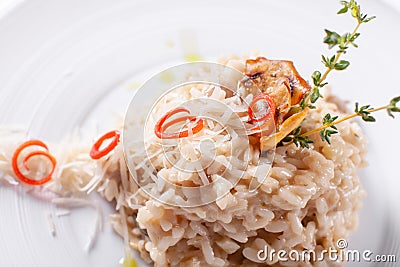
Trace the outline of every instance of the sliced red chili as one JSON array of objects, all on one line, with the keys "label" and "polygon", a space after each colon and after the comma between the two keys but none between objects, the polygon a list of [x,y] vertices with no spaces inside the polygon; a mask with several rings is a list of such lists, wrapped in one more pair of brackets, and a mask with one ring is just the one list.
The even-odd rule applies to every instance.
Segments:
[{"label": "sliced red chili", "polygon": [[201,131],[203,127],[203,120],[198,118],[195,116],[191,116],[187,115],[177,118],[166,123],[166,120],[172,116],[178,113],[185,113],[190,114],[190,112],[187,108],[179,107],[168,112],[156,123],[154,131],[157,137],[161,139],[171,139],[187,137],[189,136],[189,129],[174,133],[165,133],[166,130],[173,125],[180,122],[189,120],[191,122],[197,122],[191,129],[191,134],[195,134]]},{"label": "sliced red chili", "polygon": [[[255,97],[249,106],[248,109],[249,119],[250,117],[251,121],[258,122],[265,121],[270,119],[274,119],[275,121],[275,116],[276,106],[274,101],[269,95],[262,93]],[[268,105],[268,107],[266,111],[265,109],[265,114],[259,118],[254,116],[254,112],[253,111],[255,108],[256,104],[261,101],[266,101]]]},{"label": "sliced red chili", "polygon": [[[12,158],[12,167],[14,172],[18,179],[27,184],[34,185],[42,185],[46,183],[51,180],[53,174],[57,163],[55,158],[48,152],[48,148],[46,144],[39,140],[30,140],[20,145],[15,151]],[[46,150],[44,151],[40,150],[34,151],[30,153],[24,158],[23,163],[24,168],[29,171],[27,163],[31,157],[38,156],[43,156],[47,158],[52,164],[52,168],[48,174],[48,175],[41,179],[33,179],[23,174],[20,170],[18,164],[18,159],[22,151],[27,148],[32,146],[37,146]]]},{"label": "sliced red chili", "polygon": [[[111,152],[118,144],[120,139],[120,132],[118,131],[111,131],[109,132],[108,132],[102,136],[94,143],[90,152],[90,156],[91,158],[96,160],[101,158],[105,156]],[[112,139],[110,143],[105,147],[106,148],[100,149],[104,141],[109,140],[107,139]]]}]

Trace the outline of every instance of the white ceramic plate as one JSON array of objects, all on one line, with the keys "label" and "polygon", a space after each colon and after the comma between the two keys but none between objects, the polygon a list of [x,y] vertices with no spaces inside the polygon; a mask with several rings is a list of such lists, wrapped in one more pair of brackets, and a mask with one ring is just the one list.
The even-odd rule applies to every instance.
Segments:
[{"label": "white ceramic plate", "polygon": [[[115,117],[124,113],[136,87],[152,74],[166,67],[181,63],[190,54],[200,55],[204,59],[215,61],[220,55],[245,54],[258,50],[270,58],[293,60],[298,70],[306,78],[317,68],[321,69],[320,54],[328,52],[322,42],[324,27],[346,32],[354,27],[352,19],[335,15],[340,1],[227,1],[193,1],[71,0],[57,1],[23,1],[0,19],[0,126],[21,125],[33,137],[56,142],[77,128],[83,128],[94,135],[112,128]],[[107,222],[92,251],[86,253],[83,248],[94,223],[94,211],[85,209],[77,210],[69,217],[53,217],[57,233],[54,238],[49,232],[47,216],[56,212],[49,202],[34,200],[15,187],[0,186],[0,266],[116,266],[123,253],[122,242]],[[363,1],[362,7],[379,18],[362,28],[358,49],[350,52],[347,58],[351,60],[351,66],[346,72],[333,74],[329,80],[335,92],[344,99],[377,105],[384,103],[391,97],[400,94],[398,70],[400,40],[397,34],[400,16],[388,8],[375,2]],[[370,140],[369,167],[362,172],[362,179],[368,193],[361,212],[360,227],[350,240],[350,246],[361,250],[369,249],[375,252],[393,253],[392,248],[384,246],[386,237],[395,234],[388,225],[400,222],[393,211],[399,211],[400,198],[397,192],[400,185],[398,166],[399,144],[398,140],[399,120],[393,121],[384,114],[379,114],[377,123],[365,127]],[[105,204],[104,221],[112,210]]]}]

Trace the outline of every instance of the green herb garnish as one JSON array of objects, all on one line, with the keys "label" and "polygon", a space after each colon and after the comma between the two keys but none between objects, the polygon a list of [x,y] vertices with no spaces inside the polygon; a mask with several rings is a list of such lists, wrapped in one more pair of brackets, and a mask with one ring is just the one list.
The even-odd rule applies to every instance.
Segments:
[{"label": "green herb garnish", "polygon": [[358,30],[361,25],[370,21],[375,18],[375,16],[369,17],[365,14],[361,13],[361,9],[357,2],[353,0],[349,1],[340,1],[343,7],[336,13],[340,14],[349,13],[356,19],[357,23],[354,29],[351,33],[345,33],[341,35],[334,31],[325,29],[326,36],[324,37],[323,42],[328,45],[328,49],[338,48],[335,54],[331,56],[326,56],[322,55],[322,62],[326,68],[324,72],[318,71],[319,70],[314,71],[311,77],[312,79],[313,85],[309,93],[304,97],[304,101],[301,102],[298,107],[293,107],[292,110],[296,111],[304,109],[307,107],[311,108],[315,108],[313,105],[318,99],[323,97],[320,91],[320,89],[327,85],[326,79],[330,72],[334,70],[339,71],[347,69],[350,64],[349,61],[341,59],[341,56],[346,53],[350,45],[357,48],[358,46],[355,42],[360,35]]},{"label": "green herb garnish", "polygon": [[[315,108],[314,103],[319,99],[323,97],[320,91],[320,89],[327,85],[326,79],[330,72],[334,70],[339,71],[347,69],[351,62],[340,58],[348,51],[349,45],[356,48],[359,46],[354,42],[360,37],[359,28],[361,25],[370,21],[376,17],[374,16],[370,17],[366,14],[361,13],[361,7],[353,0],[348,1],[341,1],[342,7],[336,14],[350,13],[352,17],[356,19],[357,22],[355,27],[351,33],[340,34],[331,30],[325,29],[325,35],[323,42],[328,45],[329,49],[338,48],[333,56],[321,56],[322,62],[326,68],[323,73],[318,70],[314,71],[311,77],[313,85],[310,91],[302,100],[298,106],[292,107],[292,112],[297,112],[306,108]],[[370,108],[370,105],[360,106],[356,102],[354,113],[339,119],[338,116],[333,116],[330,114],[326,114],[323,119],[321,126],[313,130],[301,134],[301,125],[282,140],[281,144],[289,144],[293,143],[297,146],[308,148],[313,141],[308,138],[311,134],[319,132],[321,140],[331,144],[331,136],[338,133],[338,131],[335,125],[349,119],[359,116],[366,122],[374,122],[375,120],[371,113],[385,109],[389,115],[394,118],[393,112],[400,112],[400,107],[395,106],[400,102],[400,97],[394,97],[388,105],[377,108]]]},{"label": "green herb garnish", "polygon": [[284,144],[294,143],[297,147],[301,147],[310,148],[310,146],[308,146],[314,142],[308,138],[310,137],[306,136],[303,136],[300,134],[301,130],[301,126],[299,126],[289,134],[289,135],[282,139],[281,143]]},{"label": "green herb garnish", "polygon": [[323,119],[323,125],[328,127],[323,129],[320,132],[320,136],[322,141],[326,141],[329,145],[330,143],[330,139],[331,135],[336,134],[338,133],[337,128],[337,127],[333,125],[334,121],[339,117],[337,116],[332,117],[329,113],[325,115]]},{"label": "green herb garnish", "polygon": [[322,141],[327,141],[330,145],[330,139],[331,135],[338,133],[336,125],[342,122],[359,116],[363,120],[367,122],[374,122],[377,120],[370,114],[382,110],[386,110],[390,117],[394,118],[393,113],[400,112],[400,107],[396,105],[400,102],[400,96],[390,99],[390,104],[376,108],[370,108],[370,105],[365,105],[360,107],[358,103],[355,104],[355,109],[353,114],[347,115],[339,119],[337,115],[333,117],[329,113],[325,115],[322,122],[322,126],[307,132],[300,134],[301,126],[300,126],[287,137],[282,140],[285,144],[294,143],[298,146],[309,148],[309,144],[313,142],[307,138],[309,135],[319,132]]}]

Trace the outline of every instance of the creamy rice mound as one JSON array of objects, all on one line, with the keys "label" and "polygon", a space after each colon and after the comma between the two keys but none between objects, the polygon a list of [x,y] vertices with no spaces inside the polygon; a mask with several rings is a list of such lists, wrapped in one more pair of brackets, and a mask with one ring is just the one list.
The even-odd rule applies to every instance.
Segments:
[{"label": "creamy rice mound", "polygon": [[[151,198],[131,180],[115,175],[122,170],[114,170],[114,174],[100,183],[115,183],[112,187],[108,186],[102,191],[108,200],[117,199],[117,205],[125,207],[124,214],[118,213],[112,216],[112,223],[117,232],[123,235],[123,226],[127,220],[131,245],[137,249],[144,260],[157,266],[257,266],[261,265],[288,266],[331,266],[344,264],[329,262],[328,258],[321,262],[279,262],[277,257],[262,262],[257,259],[257,252],[266,248],[275,250],[296,251],[312,250],[319,254],[322,250],[337,247],[336,242],[340,239],[347,239],[351,231],[357,227],[358,221],[357,211],[360,207],[364,192],[357,173],[359,169],[365,165],[366,141],[359,125],[355,122],[346,121],[338,125],[339,134],[332,136],[331,145],[321,141],[318,133],[311,136],[313,142],[310,149],[297,147],[293,144],[277,147],[272,170],[257,192],[249,192],[249,180],[245,177],[222,199],[204,206],[192,208],[184,208],[163,204]],[[302,125],[304,131],[318,127],[325,113],[343,115],[339,107],[343,105],[333,97],[326,97],[318,102],[317,109],[311,110]],[[118,160],[122,153],[115,153],[109,161]],[[121,179],[130,185],[121,186]],[[149,181],[149,186],[158,187],[154,183]]]},{"label": "creamy rice mound", "polygon": [[[144,179],[145,187],[139,187],[128,170],[121,143],[112,154],[95,162],[88,157],[88,146],[69,141],[52,150],[59,161],[52,181],[44,187],[62,197],[82,197],[93,191],[99,192],[106,200],[115,204],[116,213],[111,215],[111,222],[115,230],[129,241],[130,246],[136,249],[145,261],[156,266],[327,266],[344,265],[340,262],[330,262],[327,258],[320,262],[307,261],[303,262],[279,261],[277,257],[263,261],[258,260],[257,255],[260,250],[315,251],[317,255],[323,250],[335,248],[339,239],[347,239],[358,223],[358,211],[364,194],[357,171],[365,165],[366,140],[358,124],[353,121],[346,121],[337,125],[339,133],[331,137],[331,145],[321,141],[318,133],[309,137],[314,141],[310,149],[297,147],[293,144],[277,147],[271,171],[256,192],[249,191],[250,180],[254,174],[254,163],[247,166],[242,179],[221,198],[209,204],[192,208],[187,208],[162,203],[148,195],[145,191],[150,191],[156,195],[161,185],[153,180],[154,172],[173,182],[199,184],[202,180],[197,176],[189,175],[179,176],[160,153],[159,143],[154,135],[149,134],[148,147],[155,152],[148,158],[140,151],[131,159],[136,167],[133,176]],[[341,116],[345,114],[344,104],[335,97],[326,95],[317,102],[317,109],[310,110],[302,125],[302,131],[308,131],[320,126],[323,116],[328,113]],[[234,101],[228,100],[222,88],[215,88],[211,91],[203,88],[188,88],[180,97],[187,100],[202,94],[210,98],[236,105]],[[0,157],[0,163],[5,166],[0,173],[0,179],[12,184],[16,184],[9,164],[17,143],[8,142],[2,145],[6,150]],[[175,200],[178,205],[184,192],[170,190],[157,196],[162,200]],[[233,140],[225,140],[219,131],[212,139],[222,145],[239,145]],[[250,162],[257,162],[259,151],[251,147]],[[157,112],[162,115],[171,108],[166,100]],[[214,189],[216,193],[227,184],[215,182]],[[224,165],[223,156],[224,150],[217,150],[217,156],[221,156],[218,164]],[[151,173],[145,171],[152,168]]]}]

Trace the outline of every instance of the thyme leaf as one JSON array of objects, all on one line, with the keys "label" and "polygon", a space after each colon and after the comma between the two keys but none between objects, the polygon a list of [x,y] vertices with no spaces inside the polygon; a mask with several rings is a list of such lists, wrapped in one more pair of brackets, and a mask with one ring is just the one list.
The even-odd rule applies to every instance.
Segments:
[{"label": "thyme leaf", "polygon": [[314,141],[310,140],[308,136],[303,136],[299,133],[301,133],[301,125],[294,130],[287,136],[281,141],[285,144],[294,143],[297,147],[310,148],[310,144],[314,143],[312,142]]},{"label": "thyme leaf", "polygon": [[387,109],[387,111],[388,115],[392,117],[393,118],[395,118],[393,114],[393,112],[400,112],[400,107],[397,107],[397,103],[399,103],[400,101],[400,96],[396,97],[392,99],[391,100],[389,105]]},{"label": "thyme leaf", "polygon": [[337,128],[334,124],[334,121],[338,119],[338,116],[336,116],[332,117],[329,113],[325,115],[323,119],[323,125],[327,127],[325,128],[323,128],[320,132],[320,136],[322,141],[326,141],[329,144],[331,144],[330,139],[331,135],[336,134],[338,133]]},{"label": "thyme leaf", "polygon": [[360,116],[361,116],[362,119],[367,122],[374,122],[377,120],[372,116],[370,115],[371,111],[369,108],[370,108],[370,105],[366,105],[361,107],[359,107],[359,103],[357,101],[355,104],[355,108],[354,112]]}]

